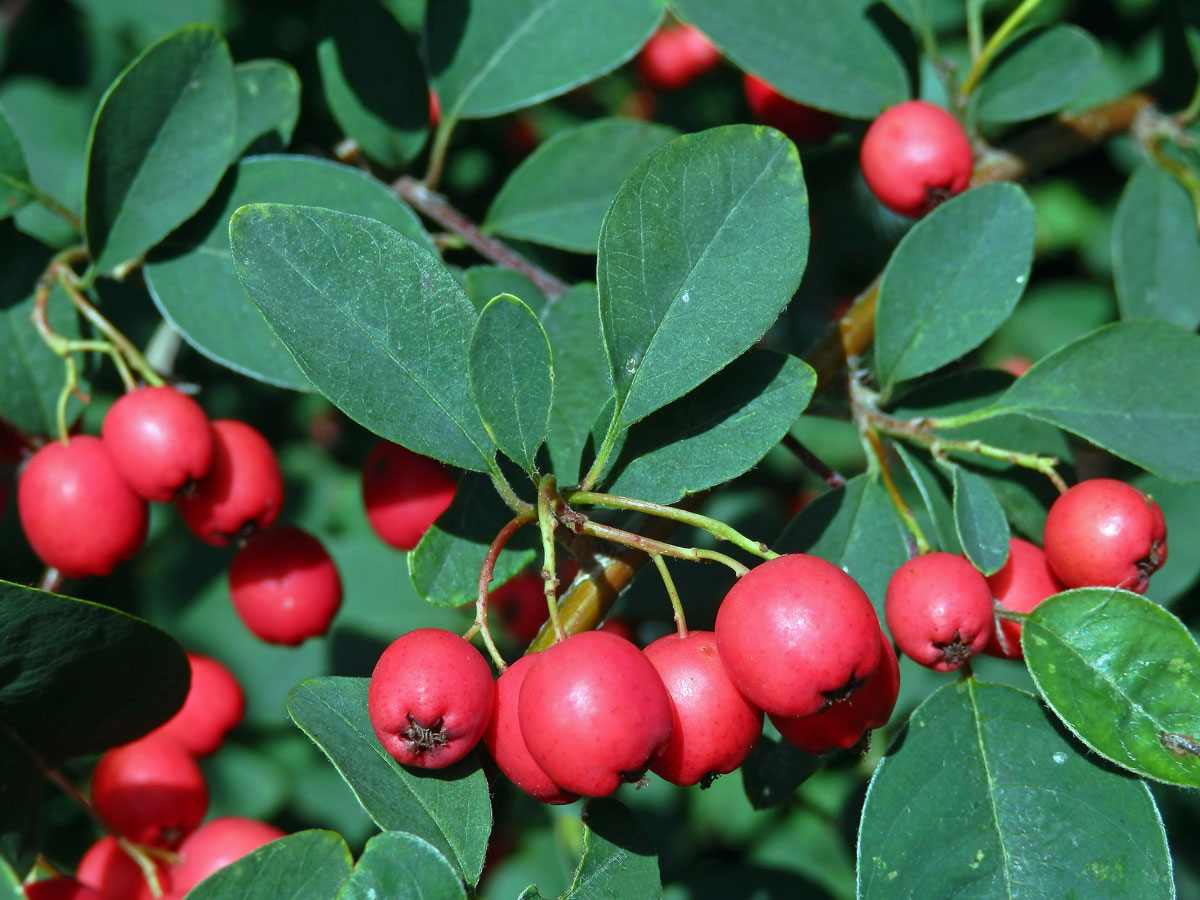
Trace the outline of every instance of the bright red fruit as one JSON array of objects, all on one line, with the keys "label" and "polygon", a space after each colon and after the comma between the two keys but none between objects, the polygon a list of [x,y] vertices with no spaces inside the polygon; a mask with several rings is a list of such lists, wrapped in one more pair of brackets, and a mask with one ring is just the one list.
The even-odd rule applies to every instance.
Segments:
[{"label": "bright red fruit", "polygon": [[521,734],[534,761],[563,789],[586,796],[605,796],[616,790],[622,782],[639,780],[652,759],[664,749],[671,733],[671,701],[659,675],[645,655],[630,642],[606,632],[588,631],[568,638],[539,653],[526,675],[519,694],[518,713]]},{"label": "bright red fruit", "polygon": [[763,713],[743,697],[729,678],[720,660],[715,632],[695,631],[682,638],[677,634],[669,634],[650,643],[643,651],[660,676],[672,702],[672,731],[665,750],[651,761],[651,770],[669,782],[685,786],[702,782],[707,786],[715,776],[729,773],[741,765],[762,733]]},{"label": "bright red fruit", "polygon": [[[1035,545],[1022,539],[1013,537],[1010,541],[1009,558],[1002,568],[986,579],[994,598],[1005,607],[1016,612],[1029,612],[1047,597],[1065,589],[1050,567],[1043,551]],[[1022,627],[1019,622],[997,619],[993,637],[982,651],[991,655],[1012,659],[1023,659],[1020,641]]]},{"label": "bright red fruit", "polygon": [[169,740],[147,737],[111,750],[101,756],[93,773],[91,787],[92,802],[100,816],[118,832],[139,843],[173,848],[201,822],[207,810],[209,799],[207,786],[203,774],[194,759],[184,748]]},{"label": "bright red fruit", "polygon": [[479,742],[490,719],[494,703],[495,688],[490,667],[476,648],[460,636],[436,627],[413,630],[396,639],[382,654],[371,676],[368,695],[368,709],[373,728],[384,749],[402,764],[433,769],[446,767],[462,758]]},{"label": "bright red fruit", "polygon": [[560,789],[532,758],[521,734],[518,717],[518,703],[520,690],[530,666],[534,663],[538,654],[529,654],[518,659],[507,668],[497,681],[494,710],[482,738],[489,752],[501,770],[514,785],[533,798],[549,804],[566,804],[578,799],[577,795]]},{"label": "bright red fruit", "polygon": [[985,578],[964,558],[946,552],[932,552],[911,559],[899,567],[888,583],[885,602],[885,613],[888,629],[900,650],[921,665],[943,672],[953,671],[984,648],[993,635],[994,621],[992,592]]},{"label": "bright red fruit", "polygon": [[638,58],[638,71],[642,81],[654,89],[671,90],[684,87],[696,77],[717,65],[721,58],[720,52],[699,29],[684,23],[674,27],[660,29],[646,42]]},{"label": "bright red fruit", "polygon": [[784,96],[768,83],[746,72],[743,78],[744,93],[751,111],[759,121],[782,132],[797,144],[820,144],[828,140],[837,128],[837,119],[825,112],[794,101]]},{"label": "bright red fruit", "polygon": [[187,653],[191,676],[190,686],[184,704],[174,716],[148,736],[173,740],[195,756],[205,756],[214,753],[221,745],[226,734],[241,721],[245,708],[244,692],[231,671],[217,660],[194,653]]},{"label": "bright red fruit", "polygon": [[860,164],[865,181],[872,192],[882,204],[900,215],[915,218],[925,215],[941,202],[967,189],[973,168],[973,153],[968,137],[957,119],[944,109],[928,102],[913,100],[891,107],[872,123],[864,136],[860,150]]},{"label": "bright red fruit", "polygon": [[849,575],[825,560],[805,554],[788,554],[758,565],[736,583],[720,604],[715,627],[721,659],[734,684],[749,701],[769,714],[787,716],[810,715],[849,695],[876,670],[880,662],[879,621],[869,598]]},{"label": "bright red fruit", "polygon": [[263,435],[251,426],[238,420],[216,420],[210,423],[215,440],[213,463],[208,474],[195,484],[194,490],[176,499],[176,504],[190,530],[204,542],[217,546],[225,546],[234,540],[246,537],[255,530],[268,527],[276,520],[283,503],[283,480],[275,453]]},{"label": "bright red fruit", "polygon": [[271,841],[285,836],[284,832],[274,826],[254,819],[239,817],[222,817],[208,822],[195,830],[178,848],[178,861],[172,871],[172,891],[181,897],[210,875]]},{"label": "bright red fruit", "polygon": [[30,883],[24,886],[24,893],[27,900],[107,900],[109,899],[71,877],[56,877]]},{"label": "bright red fruit", "polygon": [[315,537],[294,526],[282,525],[254,535],[238,552],[231,565],[229,576],[231,597],[236,611],[248,629],[263,641],[294,647],[309,638],[324,634],[339,608],[342,600],[342,585],[336,565],[323,546]]},{"label": "bright red fruit", "polygon": [[124,395],[115,402],[103,420],[102,439],[118,471],[133,491],[146,500],[162,502],[171,500],[179,490],[206,475],[212,465],[214,441],[208,419],[203,410],[194,400],[171,387],[144,387]]},{"label": "bright red fruit", "polygon": [[771,716],[771,720],[784,738],[803,751],[816,755],[849,748],[858,743],[869,730],[886,725],[894,709],[899,689],[899,670],[897,657],[890,641],[880,633],[882,660],[877,671],[849,698],[813,715],[798,717],[783,717]]},{"label": "bright red fruit", "polygon": [[1167,559],[1165,520],[1157,504],[1138,488],[1118,480],[1100,478],[1080,482],[1058,497],[1050,509],[1044,531],[1044,549],[1051,568],[1066,587],[1103,586],[1118,587],[1144,594],[1150,577]]},{"label": "bright red fruit", "polygon": [[66,578],[109,574],[117,563],[132,556],[141,546],[146,536],[147,518],[145,503],[124,483],[100,439],[89,436],[75,436],[66,445],[57,440],[43,446],[28,462],[18,482],[18,510],[22,528],[35,553],[46,565],[57,568]]},{"label": "bright red fruit", "polygon": [[449,507],[454,498],[457,484],[451,473],[435,460],[415,453],[397,444],[382,440],[373,450],[363,468],[362,493],[368,519],[372,528],[380,538],[393,547],[403,550],[412,550],[436,519]]},{"label": "bright red fruit", "polygon": [[[114,835],[105,835],[90,847],[79,862],[76,873],[76,879],[110,900],[153,900],[154,895],[139,865],[121,846]],[[167,891],[170,887],[169,872],[165,864],[159,862],[157,869],[160,889]]]}]

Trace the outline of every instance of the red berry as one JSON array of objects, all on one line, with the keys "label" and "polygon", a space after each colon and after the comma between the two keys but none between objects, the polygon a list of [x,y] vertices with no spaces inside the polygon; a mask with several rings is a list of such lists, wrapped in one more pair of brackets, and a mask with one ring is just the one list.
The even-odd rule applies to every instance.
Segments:
[{"label": "red berry", "polygon": [[735,687],[721,663],[714,632],[696,631],[683,638],[676,634],[669,634],[650,643],[643,652],[655,667],[671,699],[672,705],[672,731],[664,751],[651,762],[651,770],[669,782],[685,786],[702,782],[707,786],[715,776],[731,772],[741,765],[761,734],[764,714],[748,702]]},{"label": "red berry", "polygon": [[[1005,607],[1016,612],[1029,612],[1046,598],[1065,589],[1050,567],[1043,551],[1032,543],[1013,536],[1010,540],[1009,558],[1002,568],[986,579],[994,598]],[[1022,627],[1019,622],[997,619],[993,637],[982,651],[991,655],[1012,659],[1023,659],[1020,641]]]},{"label": "red berry", "polygon": [[587,796],[605,796],[616,790],[622,782],[640,779],[651,760],[664,749],[671,733],[671,702],[665,688],[653,665],[637,647],[618,636],[591,630],[565,639],[539,654],[526,675],[519,695],[518,714],[521,734],[534,761],[564,790]]},{"label": "red berry", "polygon": [[215,420],[211,425],[215,441],[213,463],[208,475],[196,483],[193,491],[176,499],[177,506],[190,530],[204,542],[217,546],[224,546],[259,529],[269,527],[277,518],[283,502],[283,480],[275,453],[261,433],[246,423],[235,420]]},{"label": "red berry", "polygon": [[162,502],[171,500],[176,492],[207,474],[213,460],[213,437],[207,416],[195,401],[171,387],[143,387],[119,398],[104,417],[101,437],[121,476],[136,494],[147,500]]},{"label": "red berry", "polygon": [[372,528],[380,538],[393,547],[403,550],[412,550],[436,519],[449,507],[454,497],[457,485],[453,476],[436,460],[416,454],[399,445],[382,440],[372,451],[363,470],[362,493],[368,519]]},{"label": "red berry", "polygon": [[560,789],[532,758],[521,734],[518,717],[518,702],[520,690],[529,668],[536,659],[537,653],[521,657],[509,666],[497,681],[494,710],[483,735],[483,740],[489,752],[501,770],[515,786],[533,798],[549,804],[566,804],[578,799],[577,795]]},{"label": "red berry", "polygon": [[217,752],[227,733],[241,721],[245,707],[244,693],[232,672],[217,660],[194,653],[187,653],[191,676],[190,688],[183,705],[173,717],[149,735],[173,740],[194,756],[205,756]]},{"label": "red berry", "polygon": [[145,504],[123,481],[99,438],[77,435],[66,445],[57,440],[45,445],[29,460],[18,482],[18,511],[23,530],[35,553],[46,565],[57,568],[66,578],[109,574],[118,562],[130,557],[141,547],[146,535],[147,517]]},{"label": "red berry", "polygon": [[984,648],[994,631],[992,593],[985,578],[964,558],[946,552],[931,552],[907,561],[893,573],[886,591],[885,613],[888,629],[900,650],[921,665],[943,672],[953,671]]},{"label": "red berry", "polygon": [[1167,559],[1166,523],[1157,504],[1144,492],[1122,481],[1100,477],[1078,483],[1056,499],[1047,516],[1044,532],[1044,549],[1051,568],[1066,587],[1103,586],[1118,587],[1139,593],[1145,593],[1149,578]]},{"label": "red berry", "polygon": [[376,735],[387,752],[402,764],[432,769],[443,768],[463,758],[479,742],[492,714],[495,690],[491,670],[479,651],[462,637],[442,629],[424,627],[400,636],[383,652],[371,676],[368,697],[369,715]]},{"label": "red berry", "polygon": [[336,565],[323,546],[316,538],[295,526],[281,525],[255,535],[239,550],[232,563],[229,575],[231,597],[237,613],[248,629],[265,642],[296,647],[308,638],[325,634],[342,601],[342,585]]},{"label": "red berry", "polygon": [[820,144],[828,140],[837,128],[837,120],[828,113],[794,101],[784,96],[768,83],[746,72],[743,78],[744,93],[751,111],[759,121],[782,132],[797,144]]},{"label": "red berry", "polygon": [[956,118],[940,107],[924,101],[912,100],[890,107],[870,125],[863,139],[860,151],[860,164],[865,181],[872,192],[883,205],[900,215],[915,218],[925,215],[941,202],[967,189],[973,167],[973,152],[966,134]]},{"label": "red berry", "polygon": [[798,717],[783,717],[771,716],[771,720],[784,738],[803,751],[816,755],[849,748],[858,743],[869,730],[886,725],[894,709],[899,689],[899,670],[897,657],[890,641],[880,634],[882,661],[876,672],[849,698],[813,715]]},{"label": "red berry", "polygon": [[635,626],[624,618],[614,616],[607,619],[597,626],[596,630],[613,634],[637,645],[637,630]]},{"label": "red berry", "polygon": [[548,617],[548,608],[544,591],[544,583],[538,571],[526,571],[518,574],[488,595],[489,612],[496,614],[514,640],[523,644],[530,643]]},{"label": "red berry", "polygon": [[696,77],[717,65],[721,58],[720,52],[699,29],[684,23],[675,27],[659,29],[645,44],[638,58],[638,72],[643,82],[655,89],[672,90],[684,87]]},{"label": "red berry", "polygon": [[178,861],[172,871],[172,892],[181,897],[216,871],[238,860],[271,841],[285,836],[284,832],[272,825],[248,818],[230,816],[215,819],[197,828],[178,848]]},{"label": "red berry", "polygon": [[94,770],[91,787],[92,802],[100,816],[118,832],[139,843],[172,848],[201,822],[207,810],[209,799],[207,786],[203,774],[192,756],[182,747],[171,741],[158,738],[143,738],[132,743],[110,750],[101,756]]},{"label": "red berry", "polygon": [[877,669],[880,660],[879,621],[868,597],[852,578],[835,565],[817,557],[791,553],[758,565],[732,587],[718,609],[715,628],[722,661],[734,684],[749,701],[769,714],[788,716],[810,715],[849,695]]},{"label": "red berry", "polygon": [[24,894],[27,900],[107,900],[109,899],[71,877],[56,877],[30,883],[24,886]]},{"label": "red berry", "polygon": [[[76,879],[110,900],[152,900],[154,895],[140,866],[122,847],[114,835],[105,835],[88,849],[78,864]],[[169,869],[161,862],[156,866],[160,890],[170,889]]]}]

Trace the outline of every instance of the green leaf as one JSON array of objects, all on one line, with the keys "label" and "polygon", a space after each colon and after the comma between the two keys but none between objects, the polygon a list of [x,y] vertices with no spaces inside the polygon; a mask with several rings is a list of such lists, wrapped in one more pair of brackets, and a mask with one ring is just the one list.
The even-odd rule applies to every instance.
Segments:
[{"label": "green leaf", "polygon": [[769,328],[797,288],[806,263],[809,232],[807,193],[796,147],[776,131],[758,126],[734,125],[683,136],[657,150],[633,169],[612,203],[602,227],[597,268],[601,321],[618,400],[618,427],[626,427],[691,390],[740,355]]},{"label": "green leaf", "polygon": [[735,4],[723,0],[670,0],[670,6],[678,15],[699,27],[734,63],[771,83],[784,95],[802,103],[852,118],[869,119],[878,116],[885,108],[910,98],[908,78],[898,54],[864,15],[860,4],[814,0],[741,0]]},{"label": "green leaf", "polygon": [[571,883],[561,900],[606,900],[610,898],[644,898],[652,900],[661,896],[661,883],[657,858],[653,843],[631,811],[616,800],[602,798],[588,801],[583,812],[584,831],[582,856]]},{"label": "green leaf", "polygon": [[187,894],[188,900],[332,900],[339,895],[339,888],[351,871],[353,860],[343,837],[332,831],[306,830],[272,841],[216,871]]},{"label": "green leaf", "polygon": [[24,151],[6,112],[0,107],[0,219],[6,218],[35,198],[35,192],[30,182],[30,175]]},{"label": "green leaf", "polygon": [[212,26],[187,26],[156,43],[134,60],[110,87],[98,106],[89,141],[84,221],[88,246],[97,267],[106,273],[138,258],[197,211],[213,192],[233,155],[238,112],[233,64],[224,41]]},{"label": "green leaf", "polygon": [[237,94],[237,118],[233,157],[254,153],[281,152],[290,142],[300,114],[300,79],[295,69],[285,62],[273,59],[260,59],[238,64],[234,71]]},{"label": "green leaf", "polygon": [[467,347],[475,313],[463,290],[437,256],[391,227],[375,220],[319,208],[259,203],[236,210],[229,226],[235,271],[244,290],[317,389],[353,419],[379,435],[417,452],[466,469],[486,470],[493,464],[494,447],[475,411],[466,374]]},{"label": "green leaf", "polygon": [[1200,382],[1200,336],[1165,322],[1134,320],[1103,327],[1035,363],[986,413],[987,417],[1017,413],[1054,424],[1166,479],[1200,482],[1200,395],[1192,387]]},{"label": "green leaf", "polygon": [[168,719],[181,705],[189,687],[188,665],[181,649],[169,636],[143,621],[110,608],[0,581],[0,721],[50,761],[102,751],[137,738]]},{"label": "green leaf", "polygon": [[424,32],[426,55],[446,121],[494,116],[546,100],[592,80],[630,59],[653,31],[662,15],[662,0],[611,0],[602,4],[588,0],[442,0],[428,4]]},{"label": "green leaf", "polygon": [[1200,323],[1200,299],[1195,288],[1200,281],[1200,232],[1197,228],[1197,214],[1190,195],[1171,175],[1152,164],[1144,164],[1133,174],[1121,195],[1113,225],[1112,242],[1114,277],[1122,319],[1157,318],[1194,330]]},{"label": "green leaf", "polygon": [[1022,644],[1031,676],[1043,697],[1076,736],[1101,756],[1146,778],[1189,787],[1200,787],[1200,647],[1178,618],[1151,601],[1131,592],[1107,588],[1085,588],[1060,593],[1038,605],[1023,625]]},{"label": "green leaf", "polygon": [[684,496],[730,480],[754,467],[781,439],[808,404],[816,384],[815,371],[795,357],[754,348],[693,391],[638,423],[630,430],[606,491],[665,504],[674,503]]},{"label": "green leaf", "polygon": [[755,810],[762,810],[774,807],[787,801],[801,784],[818,771],[820,764],[819,758],[803,752],[784,740],[762,734],[740,768],[745,795]]},{"label": "green leaf", "polygon": [[1162,823],[1147,786],[1097,765],[1054,728],[1040,704],[1025,692],[969,679],[942,687],[920,706],[871,779],[862,816],[858,849],[858,896],[864,900],[921,897],[969,897],[973,900],[1007,900],[1014,897],[1103,897],[1107,900],[1167,900],[1174,896],[1170,861]]},{"label": "green leaf", "polygon": [[494,298],[501,294],[510,294],[521,299],[537,315],[544,309],[546,302],[545,298],[529,278],[513,270],[497,266],[473,266],[464,272],[465,288],[474,308],[479,312]]},{"label": "green leaf", "polygon": [[1013,43],[993,65],[979,86],[976,113],[983,122],[1006,123],[1023,121],[1063,109],[1084,89],[1098,72],[1101,54],[1099,43],[1086,31],[1068,24],[1029,32]]},{"label": "green leaf", "polygon": [[229,220],[235,210],[248,203],[269,202],[324,207],[377,219],[422,244],[429,241],[414,213],[387,188],[359,170],[325,160],[295,155],[246,158],[231,170],[206,209],[166,239],[145,265],[147,284],[159,311],[199,352],[234,371],[279,386],[308,391],[313,387],[253,304],[248,301],[237,278],[230,249]]},{"label": "green leaf", "polygon": [[934,545],[935,549],[956,554],[962,553],[962,548],[956,526],[952,503],[937,472],[926,460],[917,457],[897,441],[892,446],[903,464],[921,499],[921,508],[914,508],[914,513],[922,527],[926,536]]},{"label": "green leaf", "polygon": [[501,294],[488,303],[480,313],[473,332],[468,357],[468,373],[472,394],[485,428],[502,452],[532,475],[537,473],[536,455],[546,436],[552,403],[554,376],[550,345],[545,331],[533,312],[518,298],[508,294]]},{"label": "green leaf", "polygon": [[[414,587],[422,597],[437,606],[456,606],[473,602],[477,599],[479,575],[491,542],[499,531],[513,516],[512,511],[502,502],[490,480],[484,477],[468,475],[461,480],[452,504],[425,534],[409,556],[409,569]],[[535,530],[532,526],[528,531],[514,536],[498,556],[493,575],[493,587],[502,584],[526,566],[535,556]]]},{"label": "green leaf", "polygon": [[[1163,512],[1172,546],[1192,547],[1200,544],[1200,485],[1183,485],[1166,481],[1150,475],[1143,475],[1133,480],[1134,485],[1152,496]],[[1153,600],[1168,607],[1185,595],[1200,578],[1200,553],[1174,553],[1169,555],[1161,568],[1155,572],[1148,591]]]},{"label": "green leaf", "polygon": [[[9,884],[6,877],[9,873],[5,860],[23,872],[29,871],[36,860],[42,839],[45,779],[42,769],[26,744],[0,722],[0,898],[7,900]],[[26,900],[18,881],[14,880],[17,900]]]},{"label": "green leaf", "polygon": [[368,678],[323,677],[304,681],[289,694],[287,706],[293,721],[322,749],[353,791],[366,812],[384,830],[405,831],[425,840],[444,855],[472,886],[478,881],[492,821],[490,797],[485,775],[471,757],[440,771],[406,769],[388,755],[376,737],[367,713]]},{"label": "green leaf", "polygon": [[490,206],[483,227],[485,231],[580,253],[595,253],[604,215],[617,191],[632,167],[679,133],[674,128],[649,122],[613,118],[596,120],[559,132],[542,144],[512,172]]},{"label": "green leaf", "polygon": [[371,838],[353,871],[337,896],[338,900],[379,900],[466,900],[467,895],[460,876],[441,852],[422,838],[403,832],[384,832]]},{"label": "green leaf", "polygon": [[402,25],[375,0],[330,0],[323,9],[329,35],[319,43],[317,54],[323,91],[331,113],[347,137],[353,138],[370,159],[386,167],[401,167],[418,155],[428,136],[430,117],[430,99],[423,69],[414,44]]},{"label": "green leaf", "polygon": [[1020,186],[1008,183],[977,187],[947,202],[916,224],[898,245],[882,276],[876,315],[876,367],[884,387],[934,371],[978,346],[1006,320],[1021,296],[1031,268],[1035,227],[1033,206]]},{"label": "green leaf", "polygon": [[970,562],[985,575],[992,575],[1004,565],[1008,557],[1010,532],[1004,509],[986,479],[959,466],[953,466],[953,508],[956,532],[964,552]]},{"label": "green leaf", "polygon": [[542,320],[549,339],[555,364],[556,380],[547,441],[553,471],[560,485],[576,484],[580,477],[581,459],[591,433],[591,427],[605,405],[614,396],[606,353],[601,335],[597,292],[594,284],[579,284],[545,309]]}]

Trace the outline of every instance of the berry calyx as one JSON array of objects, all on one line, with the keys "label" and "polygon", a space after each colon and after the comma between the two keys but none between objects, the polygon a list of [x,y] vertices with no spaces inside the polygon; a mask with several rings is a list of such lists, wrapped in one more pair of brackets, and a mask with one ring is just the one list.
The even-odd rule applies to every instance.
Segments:
[{"label": "berry calyx", "polygon": [[941,107],[921,100],[911,100],[889,108],[869,126],[860,147],[860,163],[863,176],[870,190],[883,205],[900,215],[915,218],[925,215],[940,203],[966,189],[973,169],[973,153],[968,137],[957,119]]},{"label": "berry calyx", "polygon": [[[154,896],[146,877],[139,865],[124,849],[115,836],[109,834],[99,839],[85,852],[78,865],[75,876],[77,880],[107,898],[127,900],[152,900]],[[163,862],[155,865],[160,889],[165,891],[170,889],[169,870]]]},{"label": "berry calyx", "polygon": [[284,837],[285,833],[273,825],[249,818],[231,816],[214,819],[198,828],[180,845],[177,852],[178,860],[171,873],[172,892],[181,898],[203,880],[218,870],[238,860],[271,841]]},{"label": "berry calyx", "polygon": [[91,788],[92,802],[97,812],[114,830],[138,843],[173,848],[201,822],[207,810],[209,797],[204,775],[191,755],[182,747],[169,740],[147,737],[111,750],[101,756],[93,773]]},{"label": "berry calyx", "polygon": [[148,735],[174,741],[195,756],[206,756],[217,752],[227,733],[241,721],[245,708],[245,698],[242,689],[232,672],[217,660],[196,653],[186,653],[191,677],[189,690],[183,705],[172,718]]},{"label": "berry calyx", "polygon": [[769,714],[788,716],[810,715],[851,696],[877,668],[880,660],[879,621],[869,598],[849,575],[824,559],[804,554],[788,554],[758,565],[736,583],[723,600],[717,614],[715,628],[721,660],[737,688],[753,704]]},{"label": "berry calyx", "polygon": [[109,574],[117,563],[134,555],[146,539],[147,517],[145,503],[125,484],[99,437],[74,436],[67,445],[57,440],[45,445],[29,460],[18,481],[18,514],[25,534],[38,558],[67,577]]},{"label": "berry calyx", "polygon": [[[1048,597],[1065,589],[1050,567],[1043,551],[1035,545],[1022,539],[1014,537],[1010,539],[1009,558],[1003,567],[986,579],[995,600],[1008,609],[1018,612],[1029,612]],[[983,650],[987,654],[1010,659],[1023,659],[1020,639],[1022,628],[1021,623],[997,618],[993,636]]]},{"label": "berry calyx", "polygon": [[693,26],[681,23],[677,26],[659,29],[646,43],[638,57],[638,72],[642,81],[650,87],[661,90],[675,90],[685,86],[698,76],[716,66],[721,58],[721,53],[701,31]]},{"label": "berry calyx", "polygon": [[280,525],[255,535],[239,550],[230,567],[229,578],[231,598],[238,615],[249,630],[264,642],[296,647],[309,638],[324,635],[341,605],[342,586],[337,567],[319,540],[296,526]]},{"label": "berry calyx", "polygon": [[921,665],[943,672],[954,671],[982,649],[992,637],[994,626],[992,593],[985,578],[964,558],[946,552],[931,552],[907,561],[894,572],[886,590],[885,615],[888,629],[900,650]]},{"label": "berry calyx", "polygon": [[492,715],[495,688],[490,667],[476,648],[460,636],[436,627],[413,630],[393,641],[380,657],[371,676],[368,694],[368,709],[373,728],[384,749],[401,764],[431,769],[444,768],[464,757],[479,742]]},{"label": "berry calyx", "polygon": [[176,493],[207,474],[213,460],[214,442],[208,419],[203,410],[194,400],[170,386],[142,387],[124,395],[116,401],[105,416],[102,427],[102,439],[121,476],[135,493],[149,501],[165,502],[171,500]]},{"label": "berry calyx", "polygon": [[749,73],[743,73],[743,87],[748,105],[757,120],[782,132],[796,144],[820,144],[826,142],[833,134],[838,126],[836,118],[824,111],[799,103],[784,96],[767,82]]},{"label": "berry calyx", "polygon": [[1043,544],[1049,566],[1066,587],[1103,586],[1123,588],[1140,594],[1145,592],[1150,577],[1167,559],[1166,526],[1161,510],[1151,498],[1136,487],[1115,479],[1099,478],[1078,483],[1057,498],[1047,515]]},{"label": "berry calyx", "polygon": [[653,664],[635,645],[611,633],[591,631],[572,636],[538,654],[523,681],[518,700],[519,729],[532,758],[560,788],[585,796],[607,796],[624,782],[639,781],[652,759],[663,751],[670,736],[672,717],[669,696]]},{"label": "berry calyx", "polygon": [[731,681],[721,662],[715,632],[695,631],[684,637],[671,633],[650,643],[643,651],[657,671],[671,699],[672,707],[672,731],[665,748],[651,763],[651,770],[669,782],[685,786],[700,783],[706,786],[717,776],[731,772],[741,765],[761,734],[764,714],[744,698]]},{"label": "berry calyx", "polygon": [[238,420],[215,420],[211,424],[214,440],[213,463],[207,475],[195,484],[194,490],[177,498],[175,502],[188,528],[202,541],[215,546],[224,546],[236,539],[244,539],[258,529],[269,527],[277,518],[283,503],[283,479],[275,453],[263,435],[251,426]]},{"label": "berry calyx", "polygon": [[454,498],[457,483],[451,473],[436,460],[415,453],[399,445],[382,440],[373,450],[364,466],[362,478],[362,494],[368,520],[375,533],[387,544],[401,550],[413,550],[436,519],[449,507]]}]

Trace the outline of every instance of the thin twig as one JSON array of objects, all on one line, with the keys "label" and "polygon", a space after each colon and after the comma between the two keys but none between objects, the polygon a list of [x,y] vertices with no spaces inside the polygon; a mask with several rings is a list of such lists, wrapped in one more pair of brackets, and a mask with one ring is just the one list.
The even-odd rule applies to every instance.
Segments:
[{"label": "thin twig", "polygon": [[476,618],[470,629],[463,636],[469,640],[477,634],[481,635],[491,658],[501,673],[505,670],[506,665],[495,644],[488,625],[488,590],[493,574],[496,561],[500,553],[511,538],[520,528],[534,520],[535,516],[532,512],[522,512],[509,521],[494,538],[490,546],[480,571],[476,604]]},{"label": "thin twig", "polygon": [[834,488],[844,487],[846,481],[844,477],[825,463],[801,442],[790,433],[785,433],[782,444],[795,455],[805,467],[822,479],[829,487]]}]

